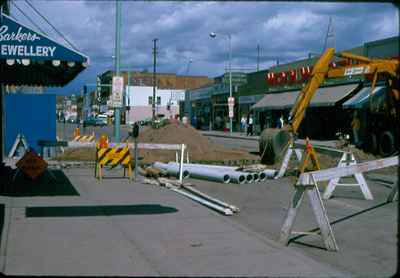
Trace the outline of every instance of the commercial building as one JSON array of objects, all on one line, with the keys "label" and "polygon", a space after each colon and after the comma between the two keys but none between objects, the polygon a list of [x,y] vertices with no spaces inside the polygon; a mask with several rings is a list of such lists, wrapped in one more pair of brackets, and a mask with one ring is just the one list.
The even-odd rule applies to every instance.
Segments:
[{"label": "commercial building", "polygon": [[[156,73],[156,89],[163,95],[162,98],[168,100],[167,95],[171,92],[178,90],[193,89],[213,83],[213,80],[205,76],[178,75],[173,73]],[[140,92],[146,92],[149,90],[147,89],[153,86],[153,73],[146,71],[121,71],[119,75],[123,76],[125,88],[133,87],[137,89],[126,90],[128,95],[131,91],[135,96],[140,97]],[[98,90],[99,106],[100,108],[105,105],[111,93],[111,88],[112,78],[114,75],[114,71],[106,71],[98,76],[100,84],[106,86],[101,86]],[[139,118],[133,115],[136,113],[126,111],[122,114],[121,123],[132,122],[133,118]],[[141,103],[139,106],[147,106],[146,108],[142,107],[143,111],[147,111],[153,106],[147,102],[148,98],[147,93],[145,93],[145,97],[146,101]],[[163,111],[168,107],[165,105],[158,105],[158,110],[170,113],[170,111]],[[134,96],[126,96],[125,100],[133,100]],[[180,114],[179,101],[177,111],[174,115]],[[130,120],[126,121],[125,116],[132,117]],[[139,87],[147,88],[142,90]],[[125,103],[128,107],[131,104]],[[146,112],[146,118],[149,113]],[[135,108],[138,112],[138,107]]]},{"label": "commercial building", "polygon": [[[229,129],[228,106],[227,100],[230,95],[229,73],[225,73],[224,75],[214,78],[214,84],[203,86],[199,88],[188,90],[186,91],[185,96],[184,110],[190,120],[191,124],[199,129],[203,129],[224,130]],[[235,96],[239,89],[239,87],[247,82],[246,74],[243,72],[232,72],[232,95]],[[233,121],[234,126],[236,126],[238,121],[236,116]],[[237,107],[234,114],[238,114]]]},{"label": "commercial building", "polygon": [[[126,112],[126,123],[131,124],[135,122],[151,119],[152,115],[153,87],[147,86],[126,86],[126,104],[129,108]],[[155,114],[161,116],[161,115],[167,118],[175,118],[179,116],[179,101],[184,100],[184,90],[163,89],[156,88]]]},{"label": "commercial building", "polygon": [[[379,80],[374,94],[373,104],[375,108],[371,110],[369,98],[371,89],[371,76],[363,75],[354,75],[345,77],[332,79],[326,79],[318,90],[309,107],[305,118],[300,128],[300,136],[306,135],[316,139],[334,139],[337,131],[351,134],[350,123],[356,108],[361,121],[361,136],[365,145],[372,145],[366,148],[376,150],[385,145],[393,145],[393,138],[397,137],[393,132],[394,128],[390,126],[391,120],[387,116],[381,116],[388,112],[385,106],[385,80]],[[282,65],[271,67],[266,75],[265,81],[268,87],[263,98],[250,108],[256,115],[256,131],[261,132],[264,127],[275,127],[277,119],[282,115],[287,118],[289,112],[295,101],[298,94],[307,80],[318,57],[309,57],[309,58]],[[360,46],[346,51],[348,52],[372,58],[399,58],[399,36],[366,43]],[[331,66],[344,65],[351,65],[351,61],[335,57]],[[381,150],[380,153],[389,153],[392,148],[387,151]],[[370,112],[373,110],[381,112]]]}]

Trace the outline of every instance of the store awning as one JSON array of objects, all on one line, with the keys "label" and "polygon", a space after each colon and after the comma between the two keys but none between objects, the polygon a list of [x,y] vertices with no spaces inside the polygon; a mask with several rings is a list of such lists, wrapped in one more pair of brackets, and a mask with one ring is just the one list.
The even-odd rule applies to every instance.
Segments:
[{"label": "store awning", "polygon": [[2,69],[0,78],[0,82],[6,85],[46,86],[63,86],[72,80],[84,69],[89,65],[89,58],[81,53],[58,43],[50,38],[44,35],[34,31],[6,15],[1,14],[0,19],[0,65]]},{"label": "store awning", "polygon": [[[353,92],[358,86],[358,84],[348,84],[350,85],[345,85],[330,87],[321,88],[317,89],[316,93],[310,103],[309,107],[321,107],[334,106],[338,102]],[[274,93],[265,95],[261,100],[251,107],[252,110],[257,110],[261,111],[268,110],[278,110],[287,109],[291,108],[294,104],[300,91],[290,91],[292,92]]]},{"label": "store awning", "polygon": [[[368,100],[371,94],[371,87],[366,87],[362,89],[357,93],[357,94],[345,102],[343,103],[343,107],[348,108],[362,108],[363,106]],[[372,93],[372,95],[377,97],[381,95],[385,92],[385,87],[381,86],[377,86]]]}]

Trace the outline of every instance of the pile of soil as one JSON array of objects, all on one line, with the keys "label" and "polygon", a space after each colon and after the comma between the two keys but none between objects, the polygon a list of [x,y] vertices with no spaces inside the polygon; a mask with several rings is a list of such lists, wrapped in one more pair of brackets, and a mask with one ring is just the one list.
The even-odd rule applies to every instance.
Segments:
[{"label": "pile of soil", "polygon": [[[235,160],[259,160],[258,156],[250,154],[244,150],[235,150],[227,149],[213,143],[190,125],[185,125],[179,122],[172,122],[158,129],[150,128],[146,130],[139,135],[138,142],[143,143],[153,143],[176,144],[185,144],[189,153],[189,160],[192,162],[223,162]],[[156,161],[166,162],[175,160],[175,151],[144,150],[140,150],[139,156],[143,157],[143,163],[150,163]]]},{"label": "pile of soil", "polygon": [[[235,150],[227,149],[213,143],[206,137],[189,125],[185,125],[179,122],[172,122],[158,128],[154,128],[150,127],[139,134],[138,143],[184,144],[185,144],[189,153],[189,161],[194,162],[223,164],[230,162],[239,162],[239,164],[253,163],[260,160],[258,156],[250,154],[244,150]],[[146,164],[157,161],[164,162],[175,161],[177,152],[169,150],[142,150],[139,150],[139,157],[142,158],[140,162]],[[66,149],[64,153],[56,158],[56,160],[79,161],[94,161],[95,156],[95,152],[94,148],[78,148],[74,149]],[[130,154],[133,155],[133,149]]]}]

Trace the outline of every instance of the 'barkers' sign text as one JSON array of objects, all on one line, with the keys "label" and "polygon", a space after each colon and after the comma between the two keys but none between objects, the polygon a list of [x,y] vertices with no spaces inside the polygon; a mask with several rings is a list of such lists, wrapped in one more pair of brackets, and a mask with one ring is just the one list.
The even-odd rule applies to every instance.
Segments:
[{"label": "'barkers' sign text", "polygon": [[86,62],[87,58],[83,56],[79,53],[60,44],[51,39],[46,36],[36,32],[3,14],[1,15],[0,36],[0,59],[19,59],[42,60],[40,61],[49,60],[75,61]]}]

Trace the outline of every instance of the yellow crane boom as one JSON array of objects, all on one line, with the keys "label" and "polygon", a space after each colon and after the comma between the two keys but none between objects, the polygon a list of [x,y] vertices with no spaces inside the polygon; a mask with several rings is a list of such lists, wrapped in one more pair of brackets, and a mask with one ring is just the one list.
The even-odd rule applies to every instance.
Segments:
[{"label": "yellow crane boom", "polygon": [[330,64],[335,54],[335,48],[328,48],[322,55],[314,66],[308,81],[299,94],[289,114],[289,125],[280,131],[265,129],[260,137],[260,143],[261,161],[268,164],[274,164],[277,157],[278,159],[284,150],[288,145],[289,140],[293,140],[293,135],[297,134],[299,127],[305,116],[305,112],[317,90],[326,78],[336,78],[357,75],[372,75],[371,93],[373,92],[379,76],[383,76],[387,82],[390,89],[390,99],[392,108],[397,119],[400,113],[399,72],[399,61],[395,59],[374,59],[345,52],[335,55],[350,60],[357,63],[351,65],[331,68]]}]

